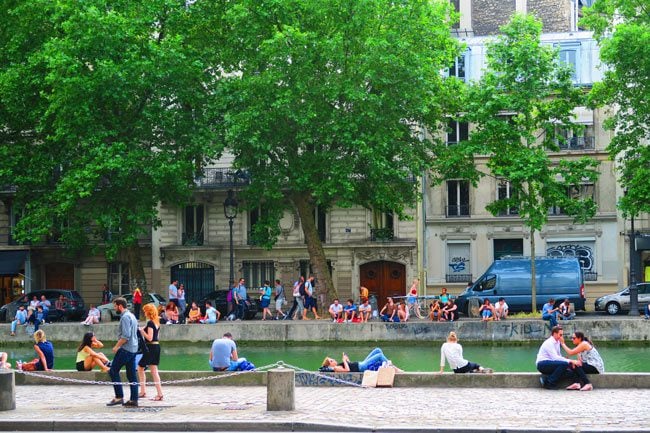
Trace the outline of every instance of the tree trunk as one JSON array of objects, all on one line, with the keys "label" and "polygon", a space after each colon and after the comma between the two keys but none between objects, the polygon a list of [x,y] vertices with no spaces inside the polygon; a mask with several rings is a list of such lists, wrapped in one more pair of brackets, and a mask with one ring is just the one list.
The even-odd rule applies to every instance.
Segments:
[{"label": "tree trunk", "polygon": [[325,294],[327,295],[326,303],[339,296],[333,284],[332,279],[326,259],[324,251],[314,219],[315,206],[308,193],[295,193],[290,197],[298,212],[306,242],[310,260],[316,280],[315,291],[316,295]]},{"label": "tree trunk", "polygon": [[531,228],[531,242],[530,240],[531,246],[531,298],[532,306],[531,313],[537,313],[536,304],[536,273],[535,250],[535,231]]},{"label": "tree trunk", "polygon": [[137,241],[126,248],[127,256],[129,264],[130,286],[132,291],[136,286],[141,288],[143,294],[147,293],[147,284],[143,266],[140,247]]}]

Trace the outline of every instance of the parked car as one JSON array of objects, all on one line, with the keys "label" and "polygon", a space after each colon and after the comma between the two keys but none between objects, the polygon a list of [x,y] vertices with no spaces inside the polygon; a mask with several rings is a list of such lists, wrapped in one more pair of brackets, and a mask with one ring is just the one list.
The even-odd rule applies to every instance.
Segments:
[{"label": "parked car", "polygon": [[[37,290],[26,294],[11,302],[0,307],[0,321],[7,322],[11,322],[14,318],[16,312],[21,305],[27,308],[29,301],[35,296],[40,300],[42,295],[46,295],[46,299],[50,301],[51,305],[48,316],[48,321],[57,321],[80,320],[84,318],[87,313],[85,303],[81,295],[76,290],[50,289],[45,290]],[[65,301],[63,312],[55,309],[55,303],[62,294]]]},{"label": "parked car", "polygon": [[[496,303],[500,297],[504,297],[509,307],[509,312],[526,311],[531,312],[532,297],[531,278],[531,258],[517,257],[507,257],[496,260],[476,282],[461,293],[455,301],[459,310],[465,314],[469,313],[470,299],[478,299],[482,303],[484,298],[488,298],[492,303]],[[536,302],[538,311],[551,297],[557,300],[563,300],[567,298],[574,304],[576,311],[585,311],[585,295],[582,270],[579,261],[575,258],[543,258],[539,257],[535,259],[536,271]]]},{"label": "parked car", "polygon": [[[600,297],[595,302],[595,311],[605,311],[611,315],[615,315],[625,311],[629,311],[630,307],[630,285],[616,293]],[[638,283],[636,285],[638,289],[638,301],[639,311],[643,311],[646,305],[650,304],[650,283]]]},{"label": "parked car", "polygon": [[[227,317],[228,311],[227,295],[228,291],[226,290],[218,290],[210,293],[200,300],[198,304],[201,309],[201,313],[205,315],[205,305],[206,301],[210,301],[215,308],[221,313],[221,318],[223,321]],[[245,306],[244,319],[247,320],[251,320],[255,318],[259,310],[259,302],[255,299],[254,299],[249,296]]]},{"label": "parked car", "polygon": [[[111,303],[108,304],[100,305],[97,307],[100,311],[101,316],[102,320],[106,320],[107,316],[110,320],[116,320],[120,318],[120,314],[114,309],[114,305]],[[162,305],[164,307],[167,302],[164,297],[158,294],[154,293],[148,293],[143,296],[143,300],[142,305],[153,303],[157,307]],[[132,294],[125,294],[120,296],[127,301],[127,308],[132,311],[133,309],[132,298]]]}]

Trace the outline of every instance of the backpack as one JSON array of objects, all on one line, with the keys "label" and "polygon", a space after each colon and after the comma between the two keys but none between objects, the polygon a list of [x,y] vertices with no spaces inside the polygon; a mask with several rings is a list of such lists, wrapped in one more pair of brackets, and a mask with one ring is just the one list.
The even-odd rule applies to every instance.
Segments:
[{"label": "backpack", "polygon": [[300,296],[307,297],[305,296],[309,296],[308,295],[305,288],[305,284],[304,282],[300,284],[299,289]]}]

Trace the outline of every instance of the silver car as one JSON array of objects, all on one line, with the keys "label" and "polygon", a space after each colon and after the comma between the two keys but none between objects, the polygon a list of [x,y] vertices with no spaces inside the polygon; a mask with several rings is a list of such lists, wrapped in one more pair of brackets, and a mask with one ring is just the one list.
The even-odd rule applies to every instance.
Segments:
[{"label": "silver car", "polygon": [[[107,318],[111,320],[119,319],[120,315],[114,308],[114,304],[110,303],[108,304],[96,306],[100,311],[101,316],[102,320],[106,320]],[[155,293],[146,293],[143,297],[142,305],[153,303],[158,308],[161,304],[164,308],[167,302],[162,296]],[[132,294],[125,294],[121,295],[127,302],[127,308],[133,312]]]},{"label": "silver car", "polygon": [[[629,286],[614,294],[608,295],[598,298],[595,302],[595,311],[605,311],[611,315],[616,315],[623,311],[629,311],[630,305],[630,286]],[[650,283],[637,283],[636,285],[638,289],[638,299],[639,311],[643,311],[646,305],[650,304]]]}]

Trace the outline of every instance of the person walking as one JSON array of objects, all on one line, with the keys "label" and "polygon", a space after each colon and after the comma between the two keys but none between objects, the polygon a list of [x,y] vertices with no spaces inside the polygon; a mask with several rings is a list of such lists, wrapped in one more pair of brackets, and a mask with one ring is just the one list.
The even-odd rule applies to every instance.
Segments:
[{"label": "person walking", "polygon": [[293,304],[287,315],[285,319],[290,320],[294,320],[302,316],[302,311],[303,309],[302,304],[301,285],[304,286],[304,277],[300,276],[298,280],[294,282],[292,294],[293,298]]},{"label": "person walking", "polygon": [[282,308],[283,305],[286,304],[285,292],[284,288],[279,279],[276,279],[275,282],[274,295],[276,314],[275,320],[281,320],[286,318],[287,314],[283,313]]},{"label": "person walking", "polygon": [[236,291],[235,291],[237,299],[237,320],[244,320],[245,316],[245,310],[247,299],[247,289],[245,285],[245,279],[241,277],[238,284],[236,287]]},{"label": "person walking", "polygon": [[[120,320],[118,329],[117,342],[112,350],[115,355],[110,368],[109,373],[114,389],[114,398],[106,404],[110,406],[122,405],[126,407],[138,407],[138,385],[136,371],[136,364],[135,360],[138,349],[138,322],[134,315],[128,310],[126,300],[121,297],[114,299],[113,304],[115,309],[120,315]],[[122,367],[125,367],[127,377],[130,387],[130,399],[125,403],[123,399],[124,395],[120,377],[120,371]]]},{"label": "person walking", "polygon": [[163,395],[158,368],[161,352],[159,342],[160,321],[157,308],[151,303],[144,305],[143,311],[147,322],[145,327],[139,328],[140,333],[144,339],[147,349],[138,363],[138,374],[140,385],[140,392],[138,398],[146,397],[146,381],[145,368],[149,367],[157,393],[155,397],[150,400],[155,401],[163,401]]}]

